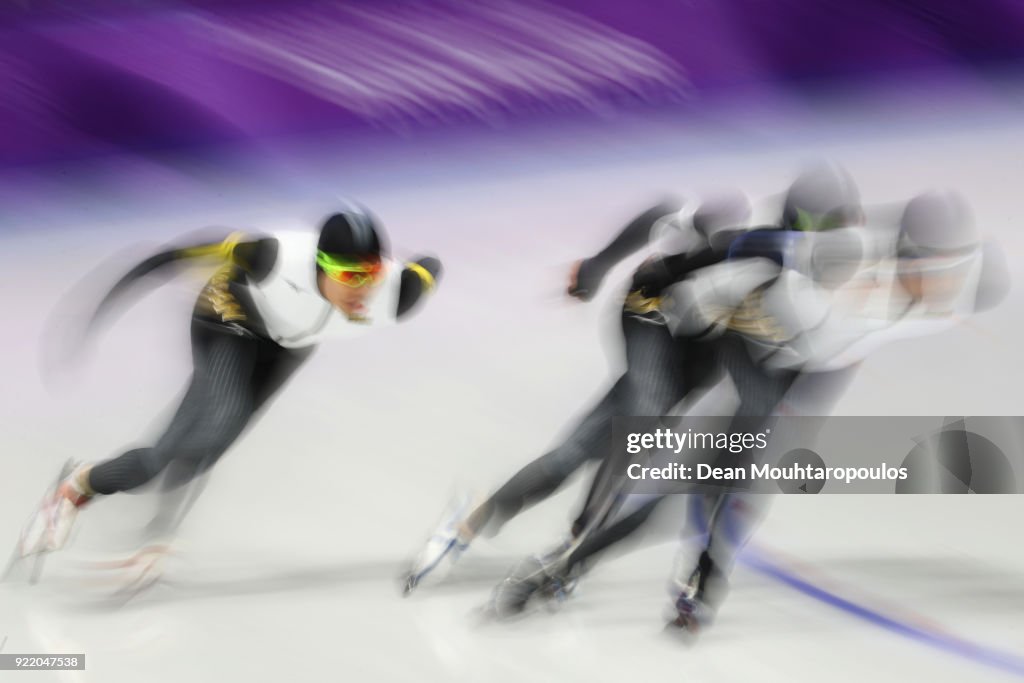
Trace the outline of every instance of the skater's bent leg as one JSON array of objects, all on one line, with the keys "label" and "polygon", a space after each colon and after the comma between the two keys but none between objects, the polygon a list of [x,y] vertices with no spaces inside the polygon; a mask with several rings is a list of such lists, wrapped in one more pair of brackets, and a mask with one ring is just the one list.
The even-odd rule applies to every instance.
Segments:
[{"label": "skater's bent leg", "polygon": [[[191,446],[187,440],[180,444],[183,453],[203,453],[201,457],[174,457],[168,465],[161,489],[161,498],[157,514],[147,526],[147,534],[153,537],[163,537],[173,534],[187,515],[205,487],[207,479],[203,476],[242,432],[253,424],[285,384],[311,355],[313,349],[287,349],[261,341],[258,345],[257,361],[252,374],[251,390],[252,400],[249,408],[223,420],[225,427],[221,434],[230,441],[218,443],[216,438],[209,440],[205,448]],[[225,423],[235,423],[235,427],[228,429]]]},{"label": "skater's bent leg", "polygon": [[626,378],[620,378],[612,388],[579,424],[569,437],[555,449],[526,465],[475,510],[467,519],[464,531],[469,538],[480,533],[496,534],[505,523],[517,515],[526,507],[547,498],[562,486],[568,478],[588,461],[602,458],[610,446],[611,436],[611,419],[616,414]]},{"label": "skater's bent leg", "polygon": [[[98,494],[107,495],[122,491],[129,491],[145,485],[161,472],[166,463],[160,464],[151,447],[130,450],[120,456],[96,464],[83,471],[83,485],[90,495]],[[181,400],[175,413],[159,441],[170,442],[183,437],[191,426],[194,418],[194,405],[201,400],[202,390],[201,382],[196,382],[195,368],[187,391]]]},{"label": "skater's bent leg", "polygon": [[685,348],[674,338],[666,325],[628,314],[623,315],[623,331],[625,342],[627,368],[625,376],[627,380],[626,392],[622,400],[621,412],[617,416],[644,416],[655,417],[664,415],[685,396],[688,390],[684,354]]},{"label": "skater's bent leg", "polygon": [[628,514],[606,527],[597,530],[585,538],[570,554],[567,563],[567,570],[571,571],[578,566],[586,566],[582,563],[595,560],[598,554],[628,538],[638,529],[645,524],[659,504],[664,500],[664,496],[658,496],[648,500]]},{"label": "skater's bent leg", "polygon": [[174,463],[173,471],[169,471],[171,486],[186,482],[208,466],[227,449],[246,425],[253,411],[252,378],[257,352],[257,340],[215,332],[199,332],[194,340],[194,370],[191,385],[172,421],[154,447],[132,450],[118,457],[95,465],[88,472],[88,487],[95,493],[108,494],[135,489],[150,481]]},{"label": "skater's bent leg", "polygon": [[720,605],[725,596],[729,577],[737,559],[766,513],[772,497],[768,494],[733,493],[721,496],[712,517],[706,546],[698,562],[700,581],[697,587],[705,602],[713,607]]},{"label": "skater's bent leg", "polygon": [[[686,395],[689,388],[685,360],[686,347],[673,337],[667,327],[644,317],[625,313],[622,318],[623,331],[626,347],[627,369],[622,381],[622,394],[616,416],[631,417],[655,417],[665,415]],[[629,463],[624,460],[625,455],[604,457],[586,496],[580,513],[572,524],[572,535],[578,535],[591,525],[601,523],[600,517],[606,517],[612,512],[615,503],[610,497],[619,491],[616,476],[625,470]],[[710,381],[717,377],[713,371],[700,375],[700,381]]]},{"label": "skater's bent leg", "polygon": [[254,374],[253,387],[253,411],[258,414],[266,410],[274,397],[278,395],[283,387],[310,358],[317,347],[290,349],[265,343],[260,346],[260,351]]},{"label": "skater's bent leg", "polygon": [[153,461],[152,448],[141,448],[131,450],[115,458],[96,464],[89,470],[87,480],[89,494],[109,495],[121,491],[129,491],[144,485],[153,479],[159,472],[161,468],[155,471],[147,464]]}]

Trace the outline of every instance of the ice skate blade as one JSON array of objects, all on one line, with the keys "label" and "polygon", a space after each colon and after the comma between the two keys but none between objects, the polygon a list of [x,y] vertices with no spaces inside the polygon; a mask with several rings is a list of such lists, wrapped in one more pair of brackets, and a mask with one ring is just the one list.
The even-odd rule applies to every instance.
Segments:
[{"label": "ice skate blade", "polygon": [[[0,583],[8,581],[13,575],[16,568],[28,565],[28,584],[33,585],[38,583],[41,577],[47,555],[55,550],[49,549],[43,549],[27,554],[23,553],[24,532],[23,530],[13,551],[2,576],[0,576]],[[53,481],[43,497],[44,501],[53,495],[64,480],[73,472],[76,465],[74,460],[68,459],[63,465],[57,476]]]},{"label": "ice skate blade", "polygon": [[399,578],[400,590],[403,598],[409,598],[419,585],[419,577],[415,574],[410,572]]},{"label": "ice skate blade", "polygon": [[696,644],[703,630],[703,625],[690,617],[685,617],[681,615],[675,619],[666,623],[663,629],[663,634],[677,642],[687,647],[691,647]]}]

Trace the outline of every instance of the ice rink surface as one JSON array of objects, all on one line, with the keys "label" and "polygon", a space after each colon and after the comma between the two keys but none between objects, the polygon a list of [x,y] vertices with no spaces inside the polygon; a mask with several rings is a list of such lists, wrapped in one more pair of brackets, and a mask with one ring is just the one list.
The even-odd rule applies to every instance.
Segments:
[{"label": "ice rink surface", "polygon": [[[1005,123],[883,134],[845,130],[785,144],[733,145],[686,155],[684,142],[641,141],[624,157],[576,152],[551,164],[559,149],[504,155],[508,167],[491,175],[465,163],[446,176],[428,173],[429,158],[410,164],[421,171],[349,181],[339,191],[358,197],[384,218],[399,253],[434,252],[448,269],[439,294],[408,324],[321,348],[257,426],[221,460],[185,526],[163,582],[123,606],[112,600],[114,573],[88,564],[130,548],[153,507],[145,495],[98,500],[84,513],[74,546],[52,559],[40,585],[0,584],[0,640],[6,653],[87,653],[86,672],[0,673],[3,681],[444,681],[975,681],[1024,677],[1024,553],[1019,540],[1024,500],[1018,496],[779,496],[754,541],[754,556],[771,564],[740,566],[717,625],[691,647],[662,631],[667,581],[678,545],[667,530],[659,543],[600,566],[563,608],[502,625],[480,621],[477,610],[518,558],[558,541],[579,498],[579,482],[510,523],[502,537],[475,545],[448,579],[402,600],[394,578],[426,537],[455,489],[487,490],[548,448],[607,384],[618,362],[610,315],[628,267],[617,270],[599,300],[584,306],[561,296],[569,263],[598,249],[630,217],[669,189],[740,187],[756,198],[780,192],[803,160],[827,155],[846,163],[869,203],[895,202],[932,187],[954,187],[971,201],[982,233],[998,240],[1017,269],[1024,261],[1019,182],[1024,127]],[[5,235],[0,253],[3,317],[0,541],[9,544],[65,458],[100,459],[147,440],[159,427],[188,376],[187,319],[200,280],[186,276],[140,300],[71,368],[56,370],[45,359],[72,335],[74,316],[144,248],[210,223],[260,229],[309,225],[331,207],[324,197],[261,195],[258,187],[191,202],[187,190],[149,214],[83,195],[14,216],[22,229]],[[851,415],[1024,415],[1018,356],[1023,290],[1019,276],[1002,306],[942,335],[890,345],[869,360],[836,412]],[[332,184],[326,163],[316,183]]]}]

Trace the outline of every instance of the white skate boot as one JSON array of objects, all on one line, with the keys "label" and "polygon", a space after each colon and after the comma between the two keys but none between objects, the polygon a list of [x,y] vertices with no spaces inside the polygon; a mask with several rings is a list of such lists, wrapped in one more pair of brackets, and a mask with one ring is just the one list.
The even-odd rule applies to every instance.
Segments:
[{"label": "white skate boot", "polygon": [[569,567],[569,559],[572,551],[578,544],[578,540],[569,536],[560,543],[545,553],[530,556],[521,561],[517,566],[493,591],[489,605],[489,614],[498,619],[507,619],[516,617],[526,612],[530,604],[546,606],[550,612],[573,596],[585,568],[579,563]]},{"label": "white skate boot", "polygon": [[37,580],[42,568],[42,558],[45,554],[63,548],[70,537],[79,508],[90,500],[90,496],[81,490],[76,481],[82,470],[69,460],[64,466],[55,482],[49,489],[23,529],[4,578],[18,562],[34,557],[35,561],[29,577],[33,583]]},{"label": "white skate boot", "polygon": [[464,524],[476,506],[470,496],[461,494],[454,498],[446,510],[439,525],[419,554],[402,577],[402,587],[403,595],[410,595],[426,577],[445,565],[449,568],[457,561],[468,547],[473,538],[465,532]]}]

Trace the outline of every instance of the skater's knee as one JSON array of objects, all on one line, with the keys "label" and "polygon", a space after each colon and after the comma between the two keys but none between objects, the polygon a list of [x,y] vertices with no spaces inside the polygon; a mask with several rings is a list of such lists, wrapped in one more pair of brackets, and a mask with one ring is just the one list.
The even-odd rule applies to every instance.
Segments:
[{"label": "skater's knee", "polygon": [[172,454],[166,452],[161,449],[155,448],[138,449],[139,461],[145,474],[147,482],[161,474],[165,470],[172,460]]},{"label": "skater's knee", "polygon": [[178,459],[170,464],[167,468],[162,484],[163,490],[168,491],[174,490],[179,488],[190,482],[200,475],[205,469],[202,462],[194,459]]},{"label": "skater's knee", "polygon": [[151,479],[163,472],[162,489],[172,490],[190,482],[210,468],[230,446],[233,440],[215,439],[190,439],[171,448],[154,448],[147,467]]},{"label": "skater's knee", "polygon": [[207,469],[222,456],[235,441],[245,426],[245,420],[237,419],[217,423],[206,426],[201,425],[185,438],[173,444],[169,444],[165,450],[168,461],[180,461],[200,471]]}]

